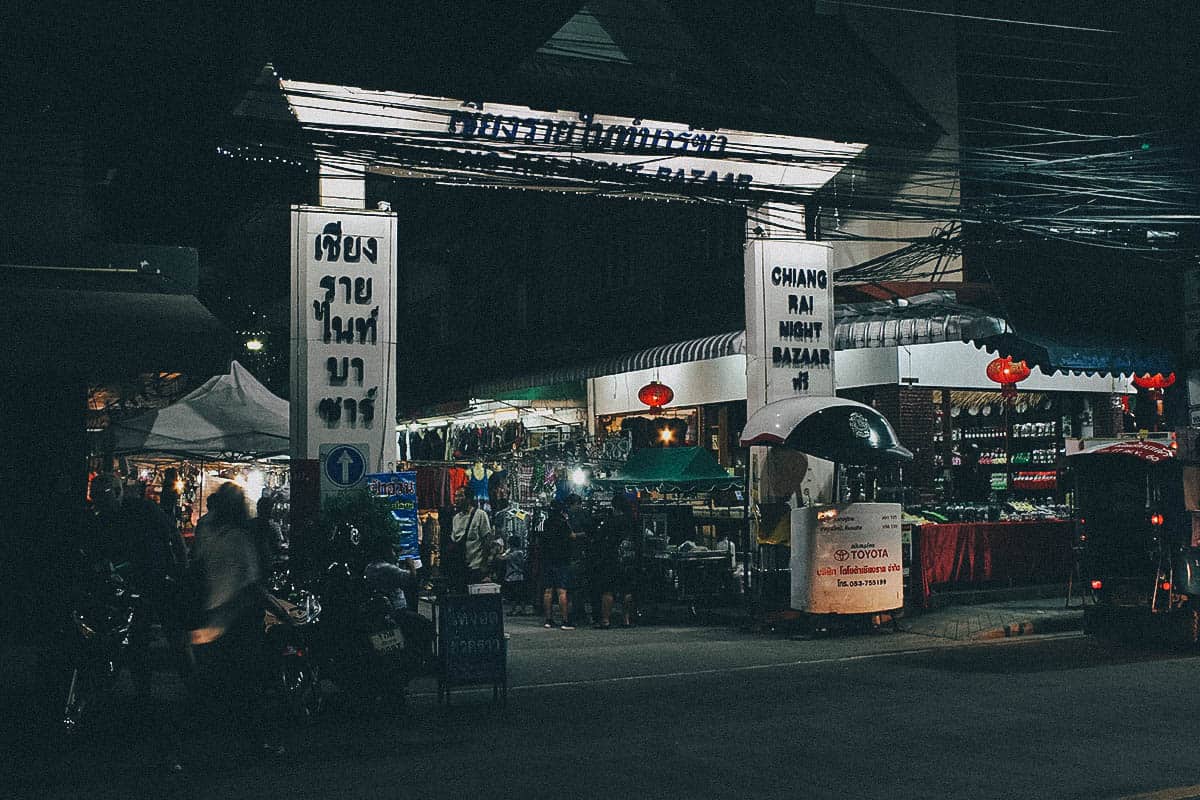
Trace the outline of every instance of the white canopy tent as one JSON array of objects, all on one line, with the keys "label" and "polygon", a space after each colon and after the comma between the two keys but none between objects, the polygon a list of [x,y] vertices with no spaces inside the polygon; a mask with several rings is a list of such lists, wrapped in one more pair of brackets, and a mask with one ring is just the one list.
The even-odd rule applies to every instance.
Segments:
[{"label": "white canopy tent", "polygon": [[271,393],[245,368],[236,361],[231,361],[229,374],[215,376],[177,402],[165,408],[113,424],[114,452],[119,455],[158,453],[202,460],[222,460],[231,461],[263,458],[289,453],[289,402]]}]

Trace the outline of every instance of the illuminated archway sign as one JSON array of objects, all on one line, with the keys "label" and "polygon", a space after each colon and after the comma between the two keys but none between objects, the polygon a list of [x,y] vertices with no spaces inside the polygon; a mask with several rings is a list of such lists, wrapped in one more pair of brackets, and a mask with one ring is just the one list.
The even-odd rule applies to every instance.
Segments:
[{"label": "illuminated archway sign", "polygon": [[[761,202],[775,195],[789,202],[820,189],[866,148],[865,144],[724,129],[697,129],[685,123],[614,116],[582,109],[546,111],[506,103],[474,102],[414,93],[379,91],[274,78],[252,92],[236,111],[239,115],[298,123],[318,149],[321,166],[321,205],[363,208],[367,173],[458,183],[554,190],[586,189],[593,193],[609,184],[626,196],[730,196]],[[277,94],[281,93],[287,105],[281,109]]]},{"label": "illuminated archway sign", "polygon": [[[755,208],[744,264],[746,293],[748,413],[777,398],[833,395],[833,280],[829,245],[796,237],[806,224],[801,203],[821,189],[867,148],[865,144],[726,129],[699,129],[682,122],[608,115],[587,109],[545,111],[507,103],[475,102],[413,93],[376,91],[280,79],[272,75],[239,107],[237,114],[298,124],[319,160],[319,202],[326,210],[365,208],[367,174],[436,181],[440,183],[613,194],[647,198],[712,198],[737,201]],[[308,308],[321,297],[312,284],[304,293],[293,292],[293,320],[312,318]],[[300,232],[293,223],[294,252],[300,252],[321,229],[311,226]],[[321,378],[323,363],[309,354],[308,379]],[[270,159],[270,155],[225,151],[227,155]],[[299,442],[293,437],[293,458],[313,458],[296,452]],[[340,377],[340,359],[329,374]],[[331,387],[315,386],[314,395]]]}]

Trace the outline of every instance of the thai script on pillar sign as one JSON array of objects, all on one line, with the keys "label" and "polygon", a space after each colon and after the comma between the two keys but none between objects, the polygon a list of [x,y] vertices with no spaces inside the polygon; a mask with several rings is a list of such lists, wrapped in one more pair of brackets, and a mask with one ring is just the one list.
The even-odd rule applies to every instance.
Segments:
[{"label": "thai script on pillar sign", "polygon": [[336,221],[325,225],[321,234],[314,237],[314,261],[360,263],[364,257],[370,263],[377,264],[378,250],[378,237],[343,235],[342,222]]},{"label": "thai script on pillar sign", "polygon": [[[321,323],[320,338],[325,344],[377,346],[379,306],[373,304],[373,278],[369,276],[325,274],[318,284],[325,294],[312,302],[314,319]],[[329,387],[357,387],[353,396],[323,397],[317,404],[317,413],[331,429],[344,423],[349,427],[370,426],[374,418],[377,385],[367,389],[366,361],[360,356],[330,356],[325,360],[326,382]],[[320,234],[314,237],[314,260],[351,265],[366,262],[376,265],[379,245],[377,237],[344,235],[341,221],[327,223]]]}]

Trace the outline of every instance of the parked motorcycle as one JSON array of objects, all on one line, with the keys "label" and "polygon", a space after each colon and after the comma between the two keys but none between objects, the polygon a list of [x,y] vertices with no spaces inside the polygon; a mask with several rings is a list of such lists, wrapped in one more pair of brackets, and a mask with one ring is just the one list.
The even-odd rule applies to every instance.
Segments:
[{"label": "parked motorcycle", "polygon": [[107,566],[92,573],[91,582],[70,605],[63,632],[62,665],[63,687],[60,726],[67,734],[78,733],[85,720],[86,711],[101,696],[112,690],[123,668],[131,666],[138,615],[146,613],[140,597],[128,584],[119,569]]},{"label": "parked motorcycle", "polygon": [[344,698],[374,704],[374,709],[395,711],[403,707],[409,681],[432,665],[432,639],[427,622],[413,614],[394,611],[387,596],[371,591],[357,572],[344,562],[335,562],[323,574],[318,594],[281,581],[276,596],[287,597],[289,606],[316,605],[316,614],[304,613],[302,623],[275,627],[275,639],[270,648],[278,659],[274,674],[283,704],[294,717],[311,717],[326,706],[321,684],[327,681],[337,687]]},{"label": "parked motorcycle", "polygon": [[268,690],[290,721],[305,721],[319,714],[323,708],[324,696],[321,690],[320,666],[312,650],[313,629],[319,623],[322,607],[319,597],[311,591],[295,584],[286,571],[276,571],[271,580],[268,606],[264,613],[265,647],[271,679]]}]

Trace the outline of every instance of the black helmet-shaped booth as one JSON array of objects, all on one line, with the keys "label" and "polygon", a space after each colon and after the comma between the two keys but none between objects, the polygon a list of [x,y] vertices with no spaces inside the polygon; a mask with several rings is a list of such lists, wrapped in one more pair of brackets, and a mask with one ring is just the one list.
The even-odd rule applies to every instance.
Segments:
[{"label": "black helmet-shaped booth", "polygon": [[751,415],[744,428],[741,439],[741,445],[783,446],[831,461],[848,464],[873,465],[900,460],[911,461],[914,455],[901,445],[894,430],[884,416],[872,407],[855,401],[832,397],[786,399],[767,404]]},{"label": "black helmet-shaped booth", "polygon": [[[840,503],[839,469],[849,464],[863,470],[861,489],[873,480],[865,475],[885,465],[912,460],[913,454],[900,444],[893,428],[878,411],[859,402],[833,397],[789,398],[764,405],[748,419],[741,438],[742,446],[756,445],[794,450],[834,463],[831,503],[812,503],[804,492],[805,502],[797,506],[795,498],[785,506],[790,578],[789,608],[812,615],[879,614],[903,607],[902,508],[899,503],[873,502],[874,488],[851,493]],[[760,531],[774,503],[755,490],[755,472],[752,460],[750,497],[756,498]],[[764,459],[757,478],[761,482],[770,462]],[[775,535],[779,524],[767,528]],[[799,484],[792,498],[800,497]]]}]

